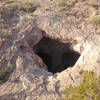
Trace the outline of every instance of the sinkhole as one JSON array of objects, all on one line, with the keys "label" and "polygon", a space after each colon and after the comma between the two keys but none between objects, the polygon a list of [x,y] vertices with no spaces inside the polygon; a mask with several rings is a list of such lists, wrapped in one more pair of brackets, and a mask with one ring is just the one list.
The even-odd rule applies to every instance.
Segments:
[{"label": "sinkhole", "polygon": [[53,73],[53,74],[58,72],[62,72],[63,71],[69,67],[75,66],[74,65],[80,56],[80,53],[77,52],[71,49],[71,44],[69,43],[63,43],[58,40],[51,39],[47,37],[45,37],[41,40],[40,41],[40,42],[33,47],[33,49],[38,56],[40,57],[47,66],[48,67],[48,71]]}]

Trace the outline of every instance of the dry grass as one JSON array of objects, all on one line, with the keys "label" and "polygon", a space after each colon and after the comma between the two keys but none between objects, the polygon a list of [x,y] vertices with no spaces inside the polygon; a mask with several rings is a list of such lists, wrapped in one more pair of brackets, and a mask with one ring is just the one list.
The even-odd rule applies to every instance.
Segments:
[{"label": "dry grass", "polygon": [[88,5],[91,6],[96,7],[100,5],[99,2],[89,2]]},{"label": "dry grass", "polygon": [[12,3],[16,0],[5,0],[6,3]]},{"label": "dry grass", "polygon": [[0,38],[6,38],[10,36],[8,32],[6,33],[2,33],[4,32],[0,33]]},{"label": "dry grass", "polygon": [[95,26],[100,26],[100,15],[96,15],[92,17],[91,18],[91,23]]},{"label": "dry grass", "polygon": [[22,10],[28,13],[34,12],[36,9],[36,8],[33,4],[26,2],[23,4],[24,3],[19,3],[15,2],[17,3],[9,4],[8,7],[12,10]]}]

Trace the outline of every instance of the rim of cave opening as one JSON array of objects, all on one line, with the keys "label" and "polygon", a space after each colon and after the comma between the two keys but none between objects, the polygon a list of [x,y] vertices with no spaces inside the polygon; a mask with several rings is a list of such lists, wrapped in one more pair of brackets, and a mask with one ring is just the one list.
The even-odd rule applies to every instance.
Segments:
[{"label": "rim of cave opening", "polygon": [[33,49],[38,56],[42,59],[45,65],[47,65],[48,69],[48,71],[54,74],[54,73],[61,72],[68,68],[69,67],[73,67],[77,61],[80,56],[80,53],[77,52],[71,49],[71,44],[69,43],[63,43],[56,39],[55,40],[48,37],[43,37],[39,42],[39,43],[34,46]]}]

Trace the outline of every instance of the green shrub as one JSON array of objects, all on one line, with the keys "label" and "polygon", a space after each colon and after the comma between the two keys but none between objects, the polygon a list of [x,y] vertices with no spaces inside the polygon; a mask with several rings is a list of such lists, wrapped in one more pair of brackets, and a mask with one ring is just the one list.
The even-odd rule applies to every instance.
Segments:
[{"label": "green shrub", "polygon": [[7,73],[12,72],[12,65],[9,61],[8,66],[8,67],[3,71]]},{"label": "green shrub", "polygon": [[8,80],[9,79],[9,75],[8,74],[12,72],[13,68],[11,63],[8,63],[7,69],[6,67],[5,69],[0,71],[0,83],[2,83]]},{"label": "green shrub", "polygon": [[82,72],[83,82],[79,84],[81,85],[79,86],[74,87],[71,85],[66,89],[66,93],[65,100],[100,100],[100,77],[97,77],[95,72],[87,71],[82,70]]}]

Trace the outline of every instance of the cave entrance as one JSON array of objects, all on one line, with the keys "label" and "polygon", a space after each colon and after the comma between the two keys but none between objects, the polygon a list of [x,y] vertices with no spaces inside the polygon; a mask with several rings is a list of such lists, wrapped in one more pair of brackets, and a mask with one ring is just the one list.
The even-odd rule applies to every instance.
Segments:
[{"label": "cave entrance", "polygon": [[50,72],[55,73],[63,71],[69,67],[70,67],[74,66],[76,62],[80,56],[81,55],[77,52],[71,49],[71,47],[70,43],[63,43],[57,40],[54,40],[47,37],[44,37],[38,44],[33,47],[33,49],[37,55],[41,58],[46,65],[47,65],[49,73]]}]

